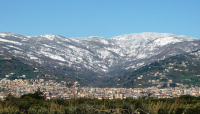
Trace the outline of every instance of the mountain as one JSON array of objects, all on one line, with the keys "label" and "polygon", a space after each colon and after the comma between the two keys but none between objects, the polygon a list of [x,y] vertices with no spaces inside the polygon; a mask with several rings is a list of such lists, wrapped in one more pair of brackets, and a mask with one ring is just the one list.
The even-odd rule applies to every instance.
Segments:
[{"label": "mountain", "polygon": [[[20,60],[31,65],[36,65],[47,70],[56,71],[55,75],[62,75],[63,78],[69,78],[80,81],[85,81],[85,83],[94,82],[98,81],[103,76],[114,76],[118,74],[121,74],[128,70],[135,70],[156,61],[165,59],[171,56],[182,54],[187,52],[191,52],[200,48],[200,41],[196,38],[189,37],[185,36],[177,36],[172,34],[164,33],[150,33],[130,34],[118,36],[111,38],[107,39],[101,37],[93,36],[86,38],[67,38],[57,35],[50,35],[26,36],[13,33],[6,32],[2,32],[0,35],[0,55],[5,56],[10,56],[15,57]],[[67,76],[65,75],[67,71]]]},{"label": "mountain", "polygon": [[200,49],[196,51],[171,57],[167,58],[167,59],[152,63],[141,68],[135,71],[130,72],[126,72],[126,73],[117,77],[111,78],[107,81],[106,81],[104,86],[115,87],[148,87],[153,86],[162,87],[173,86],[171,87],[177,86],[181,86],[185,85],[190,86],[195,85],[200,86]]}]

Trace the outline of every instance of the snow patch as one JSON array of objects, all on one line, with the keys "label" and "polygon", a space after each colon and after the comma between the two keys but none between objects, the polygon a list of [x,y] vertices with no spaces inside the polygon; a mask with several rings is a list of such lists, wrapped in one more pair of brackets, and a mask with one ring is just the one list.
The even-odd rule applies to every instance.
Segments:
[{"label": "snow patch", "polygon": [[9,47],[14,48],[20,50],[22,50],[20,48],[10,45],[6,45]]},{"label": "snow patch", "polygon": [[41,54],[50,58],[61,61],[65,61],[66,60],[61,57],[57,55],[52,54],[47,52],[42,51]]},{"label": "snow patch", "polygon": [[57,35],[48,34],[46,35],[40,35],[38,36],[43,37],[49,40],[53,40],[56,36]]},{"label": "snow patch", "polygon": [[166,37],[164,38],[160,38],[155,40],[153,43],[157,44],[157,46],[162,46],[172,43],[182,42],[182,40],[180,39],[176,39],[173,37]]},{"label": "snow patch", "polygon": [[2,37],[4,37],[8,34],[2,33],[0,33],[1,38]]},{"label": "snow patch", "polygon": [[6,42],[11,43],[18,45],[23,45],[20,43],[15,41],[5,40],[7,39],[2,39],[0,38],[1,43],[2,42]]},{"label": "snow patch", "polygon": [[30,59],[34,59],[37,60],[39,58],[32,56],[31,55]]}]

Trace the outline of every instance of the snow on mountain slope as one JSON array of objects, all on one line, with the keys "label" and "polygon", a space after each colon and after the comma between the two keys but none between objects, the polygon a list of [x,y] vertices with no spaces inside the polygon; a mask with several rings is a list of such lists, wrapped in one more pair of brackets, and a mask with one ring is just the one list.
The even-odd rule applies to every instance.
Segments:
[{"label": "snow on mountain slope", "polygon": [[38,64],[43,64],[46,62],[53,63],[59,65],[68,66],[78,68],[83,67],[94,71],[99,73],[104,74],[114,71],[119,68],[124,69],[137,69],[140,67],[155,61],[159,60],[175,55],[196,50],[200,48],[200,44],[198,39],[190,37],[184,36],[177,36],[172,34],[164,33],[150,33],[130,34],[118,36],[108,39],[96,36],[85,38],[65,38],[61,36],[57,35],[47,35],[29,36],[25,36],[12,33],[0,33],[0,55],[10,55],[30,61],[40,63]]}]

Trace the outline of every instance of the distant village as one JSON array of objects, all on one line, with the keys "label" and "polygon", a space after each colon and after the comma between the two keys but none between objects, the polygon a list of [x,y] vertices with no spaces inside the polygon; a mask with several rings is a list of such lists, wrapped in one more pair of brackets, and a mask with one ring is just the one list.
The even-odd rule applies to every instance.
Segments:
[{"label": "distant village", "polygon": [[60,99],[83,98],[89,98],[94,99],[92,98],[103,99],[117,99],[134,98],[136,99],[142,97],[164,98],[167,98],[178,97],[182,95],[200,96],[200,88],[196,86],[190,88],[180,87],[170,87],[162,89],[159,89],[159,88],[155,86],[146,88],[107,88],[87,87],[79,87],[79,83],[78,82],[74,82],[73,86],[69,88],[69,87],[66,86],[67,82],[66,81],[62,81],[59,83],[54,80],[44,81],[44,79],[29,79],[31,80],[23,79],[19,79],[11,80],[4,78],[0,81],[0,88],[1,86],[0,93],[0,98],[1,100],[5,100],[5,99],[9,93],[18,98],[23,95],[25,94],[32,93],[36,92],[38,89],[42,92],[43,92],[45,99]]}]

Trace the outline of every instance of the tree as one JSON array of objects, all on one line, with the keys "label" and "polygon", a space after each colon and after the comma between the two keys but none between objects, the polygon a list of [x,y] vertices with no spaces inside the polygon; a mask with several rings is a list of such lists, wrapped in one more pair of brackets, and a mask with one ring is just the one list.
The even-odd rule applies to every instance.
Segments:
[{"label": "tree", "polygon": [[10,107],[16,104],[17,104],[18,100],[16,97],[14,97],[10,92],[6,98],[5,97],[6,101],[8,101]]},{"label": "tree", "polygon": [[26,97],[27,96],[29,96],[35,99],[40,100],[44,99],[43,92],[40,91],[40,88],[38,88],[38,90],[33,94],[30,93],[28,94],[23,95],[19,98],[23,98],[22,99]]},{"label": "tree", "polygon": [[192,104],[194,105],[190,105],[187,109],[184,110],[184,114],[199,114],[200,110],[200,104],[195,104],[197,105]]},{"label": "tree", "polygon": [[130,106],[131,105],[125,104],[122,106],[122,113],[125,114],[131,114],[132,112],[132,110]]}]

